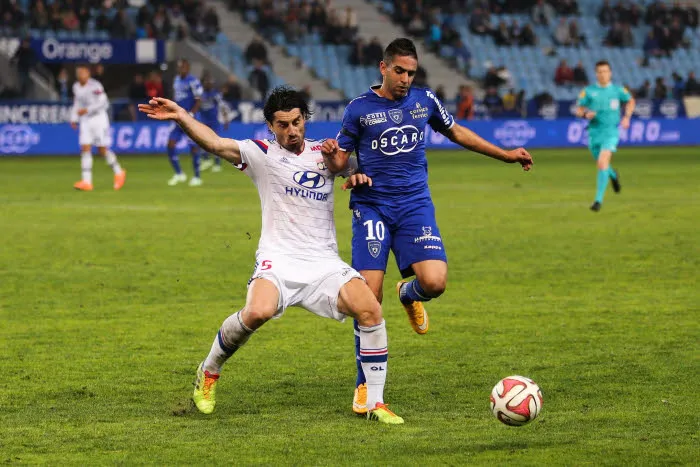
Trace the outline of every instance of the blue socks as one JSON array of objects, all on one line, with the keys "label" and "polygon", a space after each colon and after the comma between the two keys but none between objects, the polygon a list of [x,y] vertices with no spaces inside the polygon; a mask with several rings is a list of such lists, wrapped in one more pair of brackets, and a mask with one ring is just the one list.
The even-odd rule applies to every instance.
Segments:
[{"label": "blue socks", "polygon": [[420,284],[417,279],[415,279],[401,286],[399,297],[402,304],[409,304],[416,301],[428,301],[432,299],[422,288]]},{"label": "blue socks", "polygon": [[611,167],[613,166],[609,166],[608,170],[610,178],[614,180],[618,179],[617,178],[617,174],[616,171]]},{"label": "blue socks", "polygon": [[200,153],[198,148],[193,148],[192,151],[192,158],[194,175],[195,179],[200,177],[200,171],[199,167],[200,163]]},{"label": "blue socks", "polygon": [[353,321],[355,340],[355,355],[356,359],[357,371],[356,387],[366,383],[366,380],[364,372],[362,368],[360,350],[360,333],[359,326],[357,320]]},{"label": "blue socks", "polygon": [[174,147],[172,148],[168,147],[167,152],[169,160],[176,174],[181,174],[182,172],[179,161],[179,158]]}]

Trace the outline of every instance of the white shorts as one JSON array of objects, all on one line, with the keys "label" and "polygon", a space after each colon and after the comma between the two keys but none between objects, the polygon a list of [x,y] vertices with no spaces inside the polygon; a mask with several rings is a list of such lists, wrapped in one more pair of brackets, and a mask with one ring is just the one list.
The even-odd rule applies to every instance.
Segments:
[{"label": "white shorts", "polygon": [[335,319],[342,322],[347,317],[338,310],[338,297],[341,288],[354,277],[364,280],[360,274],[339,257],[320,258],[301,258],[297,256],[281,255],[279,253],[269,254],[259,251],[256,255],[256,267],[250,281],[260,278],[268,279],[275,284],[279,292],[278,308],[274,318],[280,317],[289,306],[299,306],[319,316]]},{"label": "white shorts", "polygon": [[81,146],[86,145],[101,147],[110,147],[111,143],[110,124],[107,118],[94,117],[90,119],[85,119],[79,123],[79,143]]}]

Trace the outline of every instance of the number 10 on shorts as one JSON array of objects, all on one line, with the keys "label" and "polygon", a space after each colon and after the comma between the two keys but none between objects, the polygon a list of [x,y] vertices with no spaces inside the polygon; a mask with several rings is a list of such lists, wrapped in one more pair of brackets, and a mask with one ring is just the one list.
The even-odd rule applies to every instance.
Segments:
[{"label": "number 10 on shorts", "polygon": [[367,233],[366,240],[376,240],[383,241],[385,237],[385,227],[383,221],[378,221],[375,223],[372,219],[367,221],[362,224],[367,228]]}]

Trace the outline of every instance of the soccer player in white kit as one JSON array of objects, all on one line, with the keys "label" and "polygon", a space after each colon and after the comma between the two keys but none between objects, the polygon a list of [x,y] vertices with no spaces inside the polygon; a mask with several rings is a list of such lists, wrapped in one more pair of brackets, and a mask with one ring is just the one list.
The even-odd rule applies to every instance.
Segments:
[{"label": "soccer player in white kit", "polygon": [[[154,98],[147,104],[140,104],[138,109],[156,120],[173,120],[204,150],[230,162],[251,178],[259,192],[263,219],[254,272],[249,283],[246,304],[240,311],[228,317],[219,329],[208,356],[198,367],[193,398],[198,410],[207,414],[212,413],[215,406],[215,388],[223,364],[269,319],[280,317],[288,306],[300,306],[317,315],[342,321],[347,315],[359,321],[361,363],[367,377],[368,399],[368,419],[391,424],[403,424],[403,419],[388,409],[383,399],[388,357],[386,329],[381,306],[360,274],[343,261],[338,254],[333,213],[333,195],[334,175],[326,167],[321,149],[322,141],[305,140],[305,123],[310,115],[308,104],[298,91],[285,87],[278,87],[269,96],[264,107],[264,114],[269,128],[275,136],[274,140],[235,140],[221,137],[174,102],[163,98]],[[352,183],[372,183],[365,174],[351,175]]]},{"label": "soccer player in white kit", "polygon": [[120,190],[125,183],[126,171],[121,168],[114,153],[110,148],[111,144],[110,123],[108,114],[109,104],[108,98],[101,83],[91,77],[89,68],[85,65],[76,66],[76,81],[73,86],[74,103],[71,112],[71,126],[75,129],[79,129],[79,142],[81,153],[82,179],[74,184],[75,189],[83,191],[93,191],[92,172],[93,161],[92,147],[96,145],[99,154],[105,158],[107,164],[111,166],[114,172],[114,190]]}]

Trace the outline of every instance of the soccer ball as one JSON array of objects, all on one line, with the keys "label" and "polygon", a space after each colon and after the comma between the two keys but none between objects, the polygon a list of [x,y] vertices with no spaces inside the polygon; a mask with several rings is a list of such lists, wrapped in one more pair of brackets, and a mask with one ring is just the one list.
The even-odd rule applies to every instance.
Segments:
[{"label": "soccer ball", "polygon": [[535,419],[541,411],[543,403],[543,399],[541,391],[538,385],[530,379],[522,376],[510,376],[503,379],[496,384],[491,393],[490,399],[491,411],[498,420],[507,425],[512,426],[521,426],[526,424]]}]

